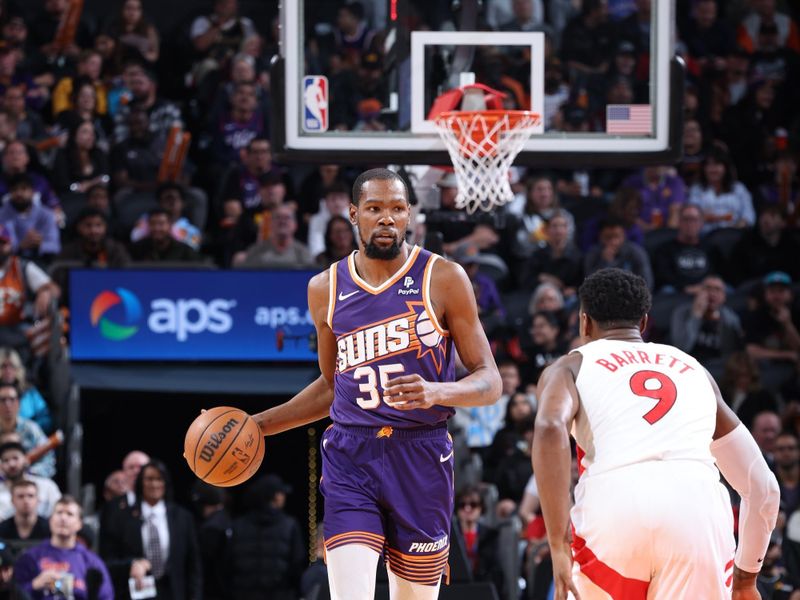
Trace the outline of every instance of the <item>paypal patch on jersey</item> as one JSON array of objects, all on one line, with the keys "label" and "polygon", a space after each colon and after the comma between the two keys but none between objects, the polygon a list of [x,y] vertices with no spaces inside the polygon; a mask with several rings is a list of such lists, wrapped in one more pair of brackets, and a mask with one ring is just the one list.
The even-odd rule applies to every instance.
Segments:
[{"label": "paypal patch on jersey", "polygon": [[328,93],[329,89],[327,77],[323,76],[307,76],[303,78],[303,100],[304,106],[302,126],[305,132],[324,132],[328,130]]}]

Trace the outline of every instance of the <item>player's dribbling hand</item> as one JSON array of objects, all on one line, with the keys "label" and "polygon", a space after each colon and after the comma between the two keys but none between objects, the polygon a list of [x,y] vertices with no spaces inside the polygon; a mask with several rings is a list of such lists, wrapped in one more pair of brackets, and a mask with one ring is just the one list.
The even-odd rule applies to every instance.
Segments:
[{"label": "player's dribbling hand", "polygon": [[425,380],[418,374],[412,374],[390,378],[384,387],[384,395],[386,403],[393,408],[400,410],[409,410],[429,408],[437,404],[434,384]]},{"label": "player's dribbling hand", "polygon": [[576,600],[582,600],[572,577],[572,559],[571,554],[558,552],[551,555],[553,571],[553,580],[555,588],[554,600],[567,600],[573,598]]}]

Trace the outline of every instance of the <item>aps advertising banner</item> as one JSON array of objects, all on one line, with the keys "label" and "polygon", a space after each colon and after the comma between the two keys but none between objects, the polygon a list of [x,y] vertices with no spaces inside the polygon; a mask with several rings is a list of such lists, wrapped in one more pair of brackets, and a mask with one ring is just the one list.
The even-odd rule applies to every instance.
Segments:
[{"label": "aps advertising banner", "polygon": [[307,283],[316,272],[308,271],[194,271],[72,270],[70,274],[71,358],[80,361],[103,361],[126,360],[157,361],[167,360],[182,361],[210,360],[219,361],[313,361],[317,360],[314,327],[307,307]]}]

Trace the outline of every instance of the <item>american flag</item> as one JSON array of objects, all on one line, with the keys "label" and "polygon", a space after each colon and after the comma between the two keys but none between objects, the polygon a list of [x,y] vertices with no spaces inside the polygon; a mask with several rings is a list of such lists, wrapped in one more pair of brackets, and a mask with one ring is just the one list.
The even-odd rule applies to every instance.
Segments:
[{"label": "american flag", "polygon": [[647,104],[641,105],[608,105],[606,111],[606,129],[608,134],[651,134],[652,130],[652,110],[651,105]]}]

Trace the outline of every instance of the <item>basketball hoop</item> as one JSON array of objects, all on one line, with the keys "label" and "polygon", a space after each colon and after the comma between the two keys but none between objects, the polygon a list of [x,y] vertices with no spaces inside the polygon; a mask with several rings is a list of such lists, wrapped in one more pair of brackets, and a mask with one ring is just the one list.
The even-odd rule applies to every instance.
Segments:
[{"label": "basketball hoop", "polygon": [[455,206],[472,214],[478,209],[487,211],[513,200],[513,195],[508,178],[508,173],[515,158],[527,140],[540,123],[540,116],[534,112],[513,110],[480,110],[476,111],[449,111],[440,113],[434,120],[438,131],[448,150],[458,183],[458,192]]}]

